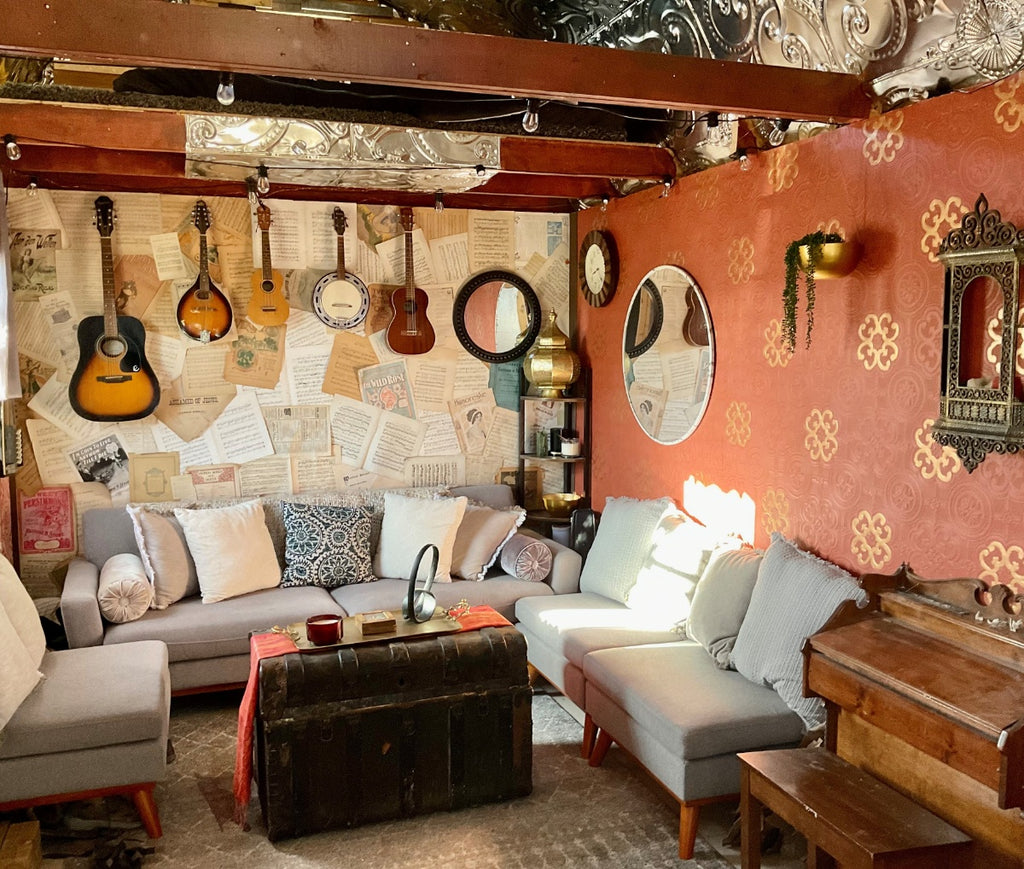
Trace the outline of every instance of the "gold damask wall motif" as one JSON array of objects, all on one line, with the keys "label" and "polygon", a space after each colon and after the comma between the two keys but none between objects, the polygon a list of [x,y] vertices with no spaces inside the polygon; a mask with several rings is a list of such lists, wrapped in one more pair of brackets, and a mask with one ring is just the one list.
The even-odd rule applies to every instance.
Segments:
[{"label": "gold damask wall motif", "polygon": [[733,239],[730,243],[728,254],[729,261],[728,274],[733,284],[748,283],[754,272],[754,245],[750,238],[746,236]]},{"label": "gold damask wall motif", "polygon": [[934,419],[928,418],[915,432],[915,440],[916,448],[913,460],[923,479],[935,479],[941,482],[949,482],[955,474],[961,470],[963,465],[954,448],[937,443],[931,436]]},{"label": "gold damask wall motif", "polygon": [[928,210],[921,216],[921,226],[923,233],[920,245],[922,252],[927,254],[929,259],[933,262],[939,262],[938,253],[944,235],[960,223],[961,219],[969,210],[960,197],[953,196],[945,200],[933,199],[929,205]]},{"label": "gold damask wall motif", "polygon": [[729,406],[726,413],[726,437],[729,443],[738,446],[745,446],[751,436],[751,415],[749,407],[746,402],[732,401]]},{"label": "gold damask wall motif", "polygon": [[861,510],[851,523],[853,534],[851,551],[859,564],[876,570],[885,566],[892,558],[892,550],[891,546],[893,531],[882,513],[871,513],[867,510]]},{"label": "gold damask wall motif", "polygon": [[994,114],[995,119],[1005,132],[1014,133],[1024,127],[1024,72],[1020,72],[1007,78],[995,85],[994,92],[998,99]]},{"label": "gold damask wall motif", "polygon": [[1024,548],[1018,545],[1006,545],[1000,541],[993,541],[979,553],[980,573],[978,577],[990,585],[1000,584],[1004,585],[1020,594],[1024,594]]},{"label": "gold damask wall motif", "polygon": [[772,532],[777,531],[785,535],[789,534],[790,523],[789,519],[790,511],[789,499],[784,490],[780,489],[767,489],[762,497],[761,504],[761,519],[762,527],[766,534],[770,536]]},{"label": "gold damask wall motif", "polygon": [[899,355],[899,348],[897,342],[900,332],[899,324],[894,322],[891,314],[887,312],[880,314],[868,314],[857,331],[860,341],[856,355],[863,363],[866,370],[888,371]]},{"label": "gold damask wall motif", "polygon": [[793,351],[783,341],[781,322],[776,318],[772,318],[764,332],[765,343],[763,354],[770,367],[777,367],[782,368],[786,367],[793,357]]},{"label": "gold damask wall motif", "polygon": [[828,409],[823,410],[814,408],[805,420],[806,435],[804,445],[813,460],[828,462],[835,456],[839,446],[838,440],[839,422],[835,417],[832,411]]},{"label": "gold damask wall motif", "polygon": [[799,172],[797,157],[798,151],[796,147],[785,147],[770,151],[768,155],[768,180],[773,190],[777,193],[791,188],[797,179]]},{"label": "gold damask wall motif", "polygon": [[872,115],[863,125],[865,140],[862,151],[870,166],[876,166],[882,163],[892,163],[904,143],[904,135],[900,130],[903,123],[903,115],[899,110],[883,114]]}]

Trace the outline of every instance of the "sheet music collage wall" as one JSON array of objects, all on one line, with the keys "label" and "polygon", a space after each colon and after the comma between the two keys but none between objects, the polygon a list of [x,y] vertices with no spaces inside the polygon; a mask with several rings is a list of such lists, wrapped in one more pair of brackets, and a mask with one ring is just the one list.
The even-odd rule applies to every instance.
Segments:
[{"label": "sheet music collage wall", "polygon": [[[203,501],[362,487],[493,482],[517,463],[520,361],[490,366],[463,350],[451,325],[454,297],[467,278],[483,269],[512,269],[532,283],[544,308],[567,317],[570,287],[567,215],[413,209],[411,222],[397,207],[266,199],[270,222],[244,199],[127,193],[112,194],[113,224],[104,232],[102,192],[11,190],[9,200],[12,282],[28,445],[24,467],[16,474],[22,576],[36,597],[54,595],[62,566],[77,552],[77,526],[84,509],[133,501]],[[426,314],[435,336],[429,351],[401,356],[389,344],[393,292],[409,285],[412,274],[428,300]]]}]

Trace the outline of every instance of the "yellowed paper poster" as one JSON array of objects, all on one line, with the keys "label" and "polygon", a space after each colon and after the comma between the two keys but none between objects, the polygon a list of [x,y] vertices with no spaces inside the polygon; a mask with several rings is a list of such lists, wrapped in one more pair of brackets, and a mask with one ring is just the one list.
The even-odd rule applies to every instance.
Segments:
[{"label": "yellowed paper poster", "polygon": [[172,500],[171,479],[180,473],[180,456],[176,453],[129,453],[129,497],[132,502],[157,501],[165,501]]},{"label": "yellowed paper poster", "polygon": [[229,352],[225,356],[224,379],[236,384],[273,390],[280,378],[285,354],[285,325],[258,328],[244,319],[237,322],[237,339],[231,343]]},{"label": "yellowed paper poster", "polygon": [[350,332],[342,331],[335,335],[323,382],[323,392],[360,400],[362,396],[358,370],[378,364],[378,359],[371,343],[366,337]]}]

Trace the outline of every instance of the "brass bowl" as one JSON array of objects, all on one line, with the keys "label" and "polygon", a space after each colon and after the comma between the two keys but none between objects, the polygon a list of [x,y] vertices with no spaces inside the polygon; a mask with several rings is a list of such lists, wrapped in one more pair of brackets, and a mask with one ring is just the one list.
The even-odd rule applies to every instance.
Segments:
[{"label": "brass bowl", "polygon": [[[815,268],[815,278],[826,279],[844,277],[851,273],[856,266],[861,256],[862,248],[859,242],[853,241],[827,243],[822,246],[821,257]],[[799,252],[801,267],[806,269],[809,263],[810,255],[810,245],[800,245]]]},{"label": "brass bowl", "polygon": [[581,500],[582,496],[574,493],[550,493],[543,495],[543,501],[545,509],[552,517],[559,518],[568,518],[572,512]]}]

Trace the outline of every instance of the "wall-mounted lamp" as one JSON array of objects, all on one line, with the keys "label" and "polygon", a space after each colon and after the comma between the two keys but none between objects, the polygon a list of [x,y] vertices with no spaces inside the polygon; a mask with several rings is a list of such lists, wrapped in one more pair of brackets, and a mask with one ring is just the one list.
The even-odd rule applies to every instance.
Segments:
[{"label": "wall-mounted lamp", "polygon": [[3,138],[6,156],[12,162],[20,159],[22,155],[21,150],[17,143],[14,135],[10,134],[5,134]]},{"label": "wall-mounted lamp", "polygon": [[230,72],[221,72],[219,82],[216,93],[216,97],[219,103],[225,106],[230,106],[235,101],[234,74]]},{"label": "wall-mounted lamp", "polygon": [[527,100],[527,106],[522,119],[522,125],[525,132],[529,133],[533,133],[537,131],[539,127],[539,117],[537,100],[531,98]]},{"label": "wall-mounted lamp", "polygon": [[258,174],[256,182],[256,190],[260,195],[265,196],[269,194],[271,187],[267,167],[261,163],[258,168]]}]

